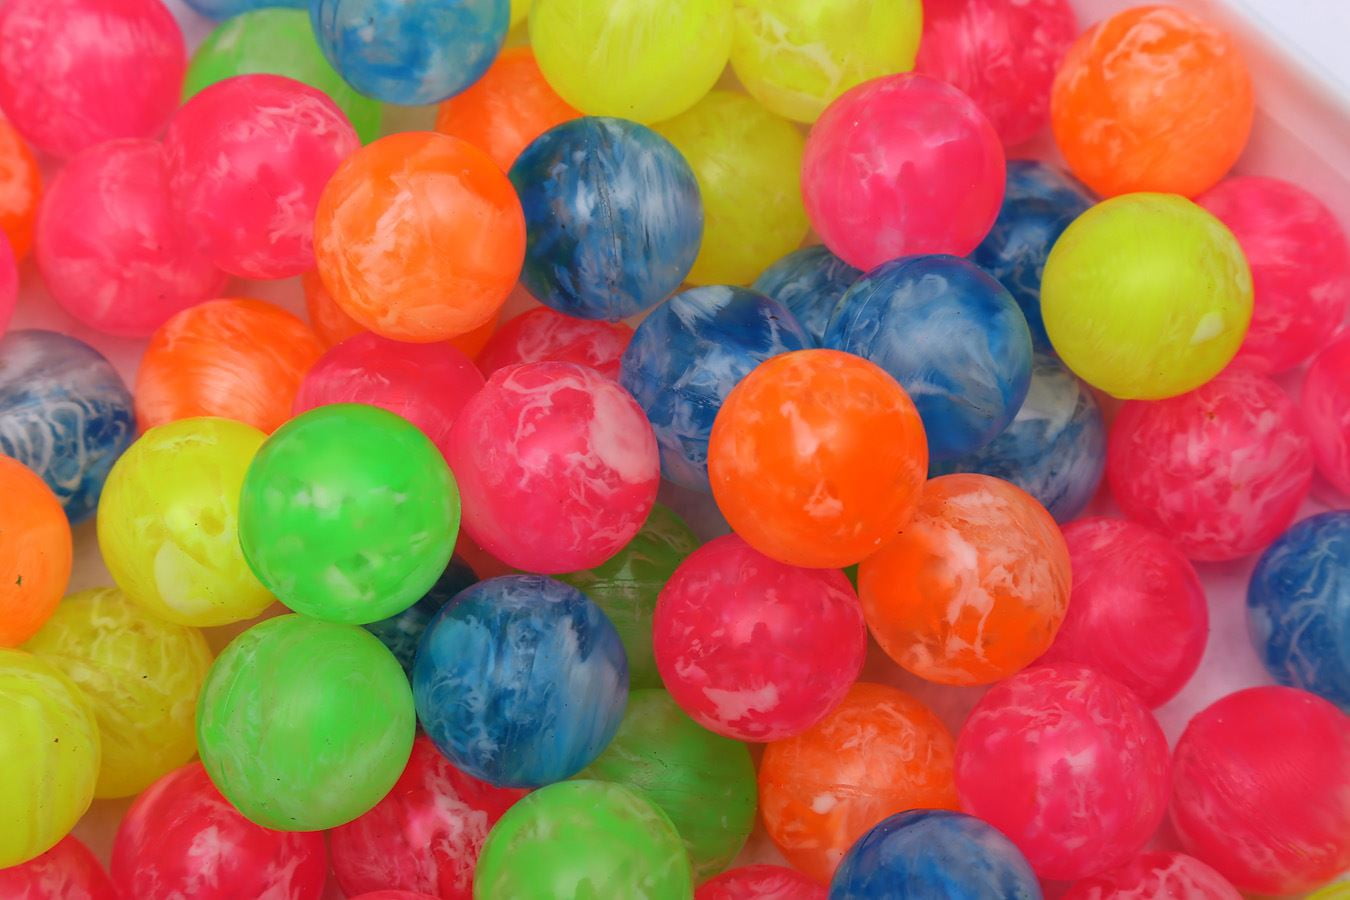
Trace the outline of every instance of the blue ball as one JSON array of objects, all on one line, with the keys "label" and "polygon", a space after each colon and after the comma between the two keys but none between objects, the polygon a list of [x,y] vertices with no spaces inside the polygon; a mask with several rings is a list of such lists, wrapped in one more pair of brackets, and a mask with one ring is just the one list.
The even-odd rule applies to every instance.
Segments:
[{"label": "blue ball", "polygon": [[1257,650],[1268,670],[1278,682],[1316,693],[1350,712],[1350,510],[1338,510],[1310,517],[1292,526],[1262,554],[1249,583],[1247,599],[1250,631]]},{"label": "blue ball", "polygon": [[110,362],[86,343],[71,337],[45,330],[12,331],[0,338],[0,452],[18,460],[39,474],[60,500],[72,525],[92,516],[111,467],[136,437],[132,395]]},{"label": "blue ball", "polygon": [[1042,894],[1037,877],[1021,853],[1003,834],[980,819],[961,813],[943,810],[912,810],[891,816],[869,830],[848,851],[830,882],[829,900],[880,900],[899,897],[911,900],[1040,900]]},{"label": "blue ball", "polygon": [[185,0],[186,4],[195,11],[212,19],[221,20],[252,10],[275,7],[298,8],[302,9],[308,7],[308,0]]},{"label": "blue ball", "polygon": [[794,314],[810,336],[815,347],[822,346],[827,325],[838,300],[863,273],[839,258],[823,245],[815,245],[792,252],[776,262],[763,272],[751,287],[783,304]]},{"label": "blue ball", "polygon": [[668,140],[643,125],[617,118],[583,117],[554,127],[533,141],[516,160],[508,174],[522,201],[528,240],[520,281],[535,298],[559,312],[584,318],[618,320],[652,308],[680,286],[699,252],[703,228],[703,209],[697,181],[686,160]]},{"label": "blue ball", "polygon": [[971,260],[1006,286],[1025,315],[1037,349],[1050,352],[1051,348],[1040,311],[1040,289],[1045,263],[1054,244],[1070,223],[1096,202],[1088,189],[1071,176],[1043,163],[1029,160],[1015,160],[1008,163],[1005,195],[998,217],[985,239],[971,254]]},{"label": "blue ball", "polygon": [[656,308],[638,327],[621,361],[620,383],[635,397],[653,426],[660,450],[662,472],[667,480],[692,490],[710,492],[707,467],[708,443],[715,418],[729,392],[758,364],[777,354],[811,347],[810,338],[785,306],[755,291],[731,286],[705,286],[679,293]]},{"label": "blue ball", "polygon": [[911,256],[888,262],[865,274],[839,299],[826,332],[824,346],[856,354],[878,364],[900,382],[917,406],[927,434],[931,459],[950,460],[972,453],[987,444],[1013,420],[1029,389],[1032,363],[1032,343],[1025,319],[1005,288],[970,262],[952,255]]},{"label": "blue ball", "polygon": [[972,454],[932,465],[930,474],[935,476],[961,472],[973,472],[994,476],[1012,482],[1037,499],[1061,524],[1077,517],[1094,496],[1105,468],[1106,431],[1101,409],[1094,394],[1055,357],[1038,353],[1034,358],[1030,388],[1013,421],[1000,435]]},{"label": "blue ball", "polygon": [[429,624],[453,597],[478,581],[477,575],[468,564],[458,557],[454,557],[429,591],[409,608],[398,614],[363,626],[380,640],[394,655],[410,678],[416,650],[422,636]]},{"label": "blue ball", "polygon": [[395,104],[416,105],[435,103],[456,95],[475,83],[488,69],[504,43],[509,26],[509,0],[309,0],[310,18],[319,44],[330,63],[354,89],[377,100]]},{"label": "blue ball", "polygon": [[451,762],[473,776],[499,786],[538,787],[570,777],[596,759],[615,734],[626,708],[629,666],[617,630],[600,608],[577,589],[545,576],[517,575],[484,580],[459,593],[425,631],[414,662],[412,681],[418,718],[428,735]]}]

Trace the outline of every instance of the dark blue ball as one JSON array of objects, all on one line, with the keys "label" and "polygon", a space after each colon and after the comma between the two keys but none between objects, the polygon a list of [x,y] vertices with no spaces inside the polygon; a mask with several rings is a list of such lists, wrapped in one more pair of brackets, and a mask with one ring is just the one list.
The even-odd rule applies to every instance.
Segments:
[{"label": "dark blue ball", "polygon": [[410,678],[416,650],[422,636],[430,622],[454,596],[478,581],[477,575],[461,558],[454,557],[431,589],[413,605],[399,614],[363,626],[378,638],[394,655]]},{"label": "dark blue ball", "polygon": [[862,275],[861,271],[844,262],[823,245],[814,245],[790,253],[766,269],[753,284],[752,288],[780,302],[790,310],[810,336],[814,347],[823,346],[824,334],[835,306],[846,290]]}]

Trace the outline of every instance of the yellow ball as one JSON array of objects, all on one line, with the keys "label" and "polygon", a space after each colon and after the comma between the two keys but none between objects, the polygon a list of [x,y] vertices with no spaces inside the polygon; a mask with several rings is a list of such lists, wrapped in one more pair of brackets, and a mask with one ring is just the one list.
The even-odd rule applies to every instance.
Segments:
[{"label": "yellow ball", "polygon": [[274,600],[247,566],[238,541],[239,497],[245,473],[266,436],[262,431],[240,422],[216,418],[188,418],[153,428],[140,437],[115,464],[105,485],[98,509],[98,536],[103,556],[115,582],[129,598],[165,621],[201,627],[227,624],[257,616]]},{"label": "yellow ball", "polygon": [[1072,223],[1055,244],[1045,266],[1041,294],[1041,310],[1049,339],[1064,362],[1082,379],[1122,399],[1159,399],[1185,393],[1207,382],[1233,358],[1242,342],[1252,313],[1253,291],[1250,269],[1236,238],[1219,220],[1191,201],[1177,195],[1143,193],[1118,196],[1092,207]]},{"label": "yellow ball", "polygon": [[655,127],[682,152],[698,179],[704,210],[704,234],[700,252],[686,280],[695,284],[745,284],[756,278],[766,267],[799,246],[809,227],[800,192],[800,169],[805,140],[795,125],[769,112],[747,96],[716,89],[686,112]]},{"label": "yellow ball", "polygon": [[801,122],[813,123],[833,100],[853,86],[876,77],[913,69],[923,27],[922,0],[738,0],[731,60],[735,73],[746,89],[770,111]]},{"label": "yellow ball", "polygon": [[519,23],[527,16],[530,10],[532,0],[510,0],[510,26],[514,28]]},{"label": "yellow ball", "polygon": [[89,701],[67,677],[30,653],[20,650],[0,648],[0,869],[21,864],[51,848],[72,829],[91,803],[100,762],[99,731]]},{"label": "yellow ball", "polygon": [[732,0],[534,0],[529,23],[531,42],[537,60],[548,83],[569,103],[586,114],[621,117],[644,123],[665,120],[690,108],[714,86],[727,62],[732,37]]},{"label": "yellow ball", "polygon": [[1308,896],[1305,900],[1350,900],[1350,881],[1340,881],[1326,886]]},{"label": "yellow ball", "polygon": [[200,630],[156,619],[113,587],[83,591],[66,597],[46,624],[25,648],[65,674],[82,690],[92,705],[101,735],[102,759],[94,795],[102,799],[135,795],[167,772],[188,762],[196,754],[195,711],[197,697],[213,657]]}]

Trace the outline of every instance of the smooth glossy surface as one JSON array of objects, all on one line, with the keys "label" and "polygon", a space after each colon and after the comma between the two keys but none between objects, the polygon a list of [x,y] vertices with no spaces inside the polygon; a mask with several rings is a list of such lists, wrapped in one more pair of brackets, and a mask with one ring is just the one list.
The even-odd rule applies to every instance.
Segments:
[{"label": "smooth glossy surface", "polygon": [[1350,333],[1324,349],[1309,367],[1302,387],[1301,402],[1302,418],[1311,440],[1318,468],[1323,477],[1344,495],[1350,498],[1350,393],[1344,386],[1350,383]]},{"label": "smooth glossy surface", "polygon": [[756,864],[735,868],[702,884],[694,893],[695,900],[826,900],[826,891],[824,887],[793,869],[778,865]]},{"label": "smooth glossy surface", "polygon": [[0,869],[0,895],[10,900],[118,900],[118,895],[109,877],[96,857],[82,842],[73,836],[67,836],[45,853],[19,866]]},{"label": "smooth glossy surface", "polygon": [[57,498],[32,469],[5,455],[0,455],[0,495],[5,498],[3,526],[0,530],[0,648],[18,646],[34,634],[48,618],[65,592],[72,568],[72,538],[69,522]]},{"label": "smooth glossy surface", "polygon": [[[42,176],[33,152],[9,120],[0,115],[0,231],[7,237],[15,258],[20,259],[27,255],[32,244],[34,227],[42,191]],[[3,333],[4,314],[0,314],[0,333]]]},{"label": "smooth glossy surface", "polygon": [[473,569],[458,556],[454,556],[434,585],[418,600],[406,609],[387,618],[366,624],[365,628],[377,637],[394,655],[410,678],[417,647],[427,627],[454,596],[479,580]]},{"label": "smooth glossy surface", "polygon": [[1181,853],[1165,852],[1144,853],[1123,865],[1094,877],[1077,881],[1060,900],[1151,900],[1162,897],[1184,898],[1188,900],[1241,900],[1241,894],[1216,871],[1193,857]]},{"label": "smooth glossy surface", "polygon": [[822,346],[825,332],[838,300],[863,273],[841,260],[823,245],[814,245],[791,253],[766,268],[751,285],[753,289],[785,305],[811,337],[814,346]]},{"label": "smooth glossy surface", "polygon": [[546,307],[540,307],[523,312],[504,323],[488,341],[475,361],[486,377],[509,365],[543,361],[561,361],[587,365],[612,378],[618,379],[621,358],[633,336],[633,329],[626,324],[582,319],[560,313]]}]

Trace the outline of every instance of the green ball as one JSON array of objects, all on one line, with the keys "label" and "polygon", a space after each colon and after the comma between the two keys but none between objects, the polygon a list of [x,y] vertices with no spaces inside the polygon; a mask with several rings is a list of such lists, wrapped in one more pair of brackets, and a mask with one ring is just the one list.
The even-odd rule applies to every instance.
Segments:
[{"label": "green ball", "polygon": [[620,551],[600,566],[588,570],[555,576],[560,580],[578,588],[604,610],[616,627],[628,656],[631,687],[659,687],[662,683],[655,664],[652,645],[652,620],[658,594],[680,563],[700,545],[698,539],[685,523],[672,510],[657,504],[638,534]]},{"label": "green ball", "polygon": [[415,715],[410,686],[397,660],[373,635],[361,628],[291,615],[266,620],[242,633],[224,649],[208,673],[197,706],[197,735],[201,759],[216,788],[251,821],[276,830],[309,831],[328,829],[353,820],[377,804],[395,784],[409,759],[415,732]]},{"label": "green ball", "polygon": [[439,449],[419,430],[403,418],[379,408],[358,404],[336,404],[314,408],[283,425],[261,447],[246,473],[240,501],[240,542],[247,562],[261,582],[292,610],[329,621],[360,625],[388,618],[408,608],[433,586],[450,560],[460,521],[460,501],[455,481]]},{"label": "green ball", "polygon": [[561,897],[613,898],[643,898],[647,900],[690,900],[693,884],[688,856],[673,823],[659,807],[634,790],[608,782],[577,780],[551,784],[527,795],[507,811],[489,833],[478,860],[474,882],[475,900],[551,900]]},{"label": "green ball", "polygon": [[687,716],[664,689],[633,690],[620,728],[604,753],[577,777],[616,783],[642,791],[668,814],[685,843],[697,881],[704,880],[724,870],[737,856],[753,828],[757,802],[756,774],[748,748],[742,743],[707,731]]},{"label": "green ball", "polygon": [[347,116],[364,144],[380,137],[382,108],[379,102],[358,93],[344,81],[323,55],[312,30],[309,13],[304,9],[262,8],[235,16],[220,23],[193,54],[186,73],[182,93],[184,102],[208,86],[231,77],[246,74],[274,74],[290,77],[326,93]]}]

